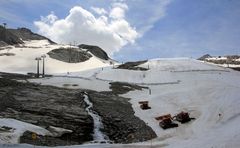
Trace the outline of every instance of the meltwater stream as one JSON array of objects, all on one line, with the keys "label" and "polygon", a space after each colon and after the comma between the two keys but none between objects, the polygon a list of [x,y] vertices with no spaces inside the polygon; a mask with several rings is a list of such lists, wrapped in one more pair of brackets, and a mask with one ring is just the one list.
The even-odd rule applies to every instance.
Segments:
[{"label": "meltwater stream", "polygon": [[108,141],[108,137],[104,134],[102,133],[100,129],[103,128],[103,124],[101,120],[101,117],[92,110],[93,105],[90,101],[87,94],[85,92],[84,94],[84,100],[85,102],[88,106],[87,105],[86,110],[91,117],[93,118],[94,124],[94,132],[93,137],[94,141],[100,141],[98,142]]}]

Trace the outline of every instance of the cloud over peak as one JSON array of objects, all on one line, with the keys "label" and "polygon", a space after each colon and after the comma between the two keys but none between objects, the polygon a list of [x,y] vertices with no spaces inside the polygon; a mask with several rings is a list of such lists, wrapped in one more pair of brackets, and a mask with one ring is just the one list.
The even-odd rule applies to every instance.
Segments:
[{"label": "cloud over peak", "polygon": [[68,16],[62,19],[58,19],[58,18],[52,11],[47,17],[41,17],[41,20],[33,22],[38,29],[39,33],[44,35],[59,43],[71,43],[75,42],[78,44],[90,44],[99,46],[106,50],[107,53],[111,55],[115,52],[119,51],[125,45],[130,43],[134,43],[137,37],[138,37],[138,33],[135,28],[133,28],[125,18],[125,13],[129,7],[124,3],[114,3],[111,8],[109,12],[102,8],[92,7],[91,8],[94,12],[98,14],[98,16],[96,16],[91,12],[85,9],[80,6],[76,6],[72,8],[69,12]]}]

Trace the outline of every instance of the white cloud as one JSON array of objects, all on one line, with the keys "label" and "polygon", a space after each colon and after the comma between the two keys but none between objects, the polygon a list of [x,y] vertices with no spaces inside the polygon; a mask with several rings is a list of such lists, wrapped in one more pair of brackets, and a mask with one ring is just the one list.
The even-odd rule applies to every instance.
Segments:
[{"label": "white cloud", "polygon": [[100,15],[108,14],[107,13],[107,12],[104,8],[92,7],[90,8],[96,13]]},{"label": "white cloud", "polygon": [[125,16],[125,12],[128,8],[128,6],[124,3],[119,3],[115,2],[117,3],[113,3],[112,7],[113,7],[111,11],[110,12],[109,16],[114,19],[123,19]]},{"label": "white cloud", "polygon": [[[104,49],[105,49],[107,53],[111,55],[115,52],[119,51],[122,47],[129,43],[134,43],[138,35],[136,29],[131,26],[125,18],[125,12],[128,8],[126,4],[122,3],[114,3],[112,6],[110,11],[108,15],[104,15],[105,11],[102,11],[105,9],[95,9],[96,11],[101,10],[102,15],[98,17],[94,16],[91,12],[86,10],[79,6],[76,6],[71,9],[67,17],[63,18],[64,19],[59,19],[52,13],[45,17],[42,17],[40,21],[34,21],[35,26],[39,29],[39,33],[50,38],[55,41],[61,43],[65,43],[76,42],[79,44],[90,44],[99,46]],[[121,14],[116,14],[117,10]]]},{"label": "white cloud", "polygon": [[41,16],[41,21],[45,23],[53,24],[58,18],[54,13],[53,10],[49,15],[45,17]]}]

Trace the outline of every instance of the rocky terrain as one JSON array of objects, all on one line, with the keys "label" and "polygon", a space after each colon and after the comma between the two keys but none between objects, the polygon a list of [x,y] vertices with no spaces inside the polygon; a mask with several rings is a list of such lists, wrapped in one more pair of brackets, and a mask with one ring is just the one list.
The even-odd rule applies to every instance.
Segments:
[{"label": "rocky terrain", "polygon": [[198,59],[198,60],[202,60],[203,61],[207,59],[207,58],[211,58],[212,56],[208,54],[206,54],[204,55],[199,58]]},{"label": "rocky terrain", "polygon": [[99,58],[104,60],[108,60],[109,58],[107,54],[104,50],[97,46],[82,44],[77,47],[84,49],[88,49],[86,50],[92,53],[92,54]]},{"label": "rocky terrain", "polygon": [[0,42],[1,40],[0,44],[0,48],[2,46],[11,45],[18,44],[22,44],[23,42],[23,41],[7,29],[4,27],[0,25]]},{"label": "rocky terrain", "polygon": [[240,65],[240,60],[237,59],[240,59],[240,56],[236,55],[232,55],[220,56],[212,56],[208,54],[207,54],[197,59],[200,60],[205,61],[217,64],[229,64]]},{"label": "rocky terrain", "polygon": [[139,90],[148,89],[148,87],[139,86],[134,84],[127,83],[121,82],[112,82],[108,83],[110,84],[110,89],[113,91],[111,92],[117,95],[120,94],[124,94],[130,91]]},{"label": "rocky terrain", "polygon": [[87,52],[77,48],[72,48],[68,47],[70,48],[61,48],[55,49],[47,53],[51,58],[65,62],[70,63],[77,63],[87,61],[90,57],[91,59],[92,55],[88,53]]},{"label": "rocky terrain", "polygon": [[[0,84],[0,116],[6,118],[12,118],[39,126],[51,131],[51,127],[62,128],[70,132],[62,133],[57,132],[55,136],[51,135],[42,136],[37,134],[37,138],[34,142],[31,138],[32,132],[27,130],[20,139],[20,143],[27,143],[39,145],[53,146],[62,145],[68,145],[79,144],[93,140],[92,133],[93,135],[93,120],[86,111],[86,102],[84,102],[84,93],[88,93],[89,99],[93,104],[93,108],[92,109],[102,117],[103,124],[104,128],[100,130],[108,136],[110,140],[116,143],[127,143],[143,141],[156,137],[156,135],[151,128],[147,126],[144,122],[134,115],[134,112],[127,98],[120,97],[116,94],[120,92],[98,92],[87,90],[74,89],[74,90],[61,88],[50,86],[43,86],[27,82],[28,76],[24,75],[16,74],[1,73]],[[141,87],[128,85],[129,90],[124,90],[124,92],[136,89],[142,89]],[[126,85],[128,84],[113,84],[115,89]],[[25,82],[24,83],[15,81],[16,80]]]},{"label": "rocky terrain", "polygon": [[129,62],[127,62],[123,64],[118,66],[117,68],[119,69],[123,69],[134,70],[147,71],[148,69],[147,68],[139,67],[137,66],[143,64],[147,62],[147,60],[145,60],[143,61]]},{"label": "rocky terrain", "polygon": [[220,66],[228,67],[235,70],[240,71],[240,56],[238,55],[234,55],[218,56],[212,56],[208,54],[207,54],[197,59],[199,60],[207,62],[216,64]]},{"label": "rocky terrain", "polygon": [[99,94],[100,93],[93,92],[89,92],[89,96],[90,100],[94,103],[93,109],[98,112],[98,113],[102,118],[104,126],[103,132],[110,138],[110,140],[115,142],[116,143],[130,143],[146,141],[156,137],[156,135],[154,131],[141,120],[135,116],[134,117],[134,112],[129,102],[129,99],[117,96],[117,95],[107,92]]},{"label": "rocky terrain", "polygon": [[47,38],[38,34],[34,33],[30,30],[26,28],[11,29],[7,28],[4,27],[0,25],[0,48],[1,46],[14,45],[21,44],[25,43],[22,41],[33,40],[48,40],[50,44],[55,44],[54,42]]},{"label": "rocky terrain", "polygon": [[38,34],[34,33],[29,29],[25,28],[18,28],[16,29],[7,29],[7,30],[19,38],[25,41],[32,40],[47,40],[50,42],[48,43],[54,44],[56,43],[51,40],[45,37]]},{"label": "rocky terrain", "polygon": [[[0,116],[6,118],[12,118],[46,128],[50,126],[59,127],[73,131],[73,132],[62,135],[56,139],[65,140],[67,138],[71,139],[69,143],[75,143],[79,144],[83,142],[93,140],[91,135],[93,127],[93,122],[91,118],[85,110],[86,105],[83,100],[83,96],[81,95],[79,90],[70,90],[47,86],[41,86],[29,83],[22,83],[11,80],[7,78],[0,78],[0,99],[0,104],[1,108],[0,112]],[[26,141],[28,140],[21,138],[21,142],[28,143],[33,140]],[[42,142],[38,145],[48,145],[50,144]],[[60,143],[56,145],[64,144],[65,143]]]}]

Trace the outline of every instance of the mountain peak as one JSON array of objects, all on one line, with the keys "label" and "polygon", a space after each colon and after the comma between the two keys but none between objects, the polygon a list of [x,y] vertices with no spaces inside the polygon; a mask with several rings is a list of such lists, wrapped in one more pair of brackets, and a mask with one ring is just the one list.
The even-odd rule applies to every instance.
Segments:
[{"label": "mountain peak", "polygon": [[13,45],[17,44],[21,44],[25,43],[22,41],[35,40],[48,40],[50,44],[55,44],[54,42],[47,38],[38,34],[32,32],[30,29],[26,28],[18,28],[16,29],[6,28],[0,25],[0,46]]},{"label": "mountain peak", "polygon": [[199,60],[203,60],[202,61],[206,59],[206,58],[210,58],[213,57],[209,54],[206,54],[201,57],[197,59]]}]

